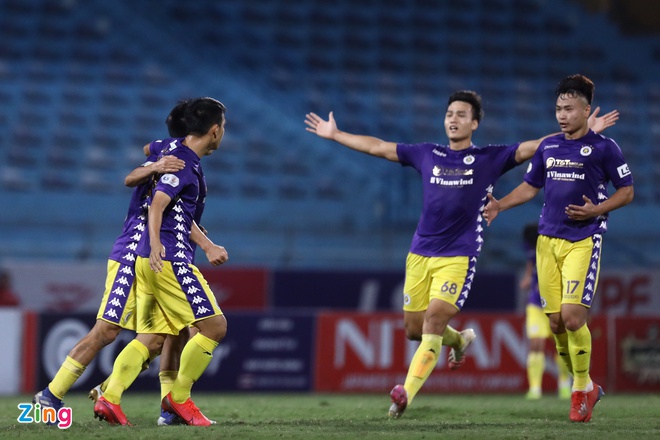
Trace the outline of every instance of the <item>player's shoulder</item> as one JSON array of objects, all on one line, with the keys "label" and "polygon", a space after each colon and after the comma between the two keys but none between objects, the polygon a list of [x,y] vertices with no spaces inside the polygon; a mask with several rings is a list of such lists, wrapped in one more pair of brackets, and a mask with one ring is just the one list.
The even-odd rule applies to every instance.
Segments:
[{"label": "player's shoulder", "polygon": [[429,142],[421,142],[419,143],[397,143],[397,146],[400,146],[406,148],[412,148],[425,150],[429,150],[429,151],[435,148],[444,149],[450,148],[447,146]]},{"label": "player's shoulder", "polygon": [[512,152],[516,150],[521,143],[516,143],[514,144],[488,144],[484,146],[477,146],[473,145],[471,148],[472,151],[479,154],[500,154],[508,152]]}]

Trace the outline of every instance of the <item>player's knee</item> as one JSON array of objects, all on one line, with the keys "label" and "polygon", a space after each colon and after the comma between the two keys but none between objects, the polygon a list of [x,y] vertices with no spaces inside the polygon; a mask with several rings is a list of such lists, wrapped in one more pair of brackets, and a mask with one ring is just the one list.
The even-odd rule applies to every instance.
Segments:
[{"label": "player's knee", "polygon": [[121,331],[121,327],[104,321],[99,320],[95,325],[92,331],[95,338],[100,344],[100,345],[105,346],[113,342],[117,337]]},{"label": "player's knee", "polygon": [[220,315],[197,323],[197,326],[202,334],[207,337],[219,343],[225,337],[227,330],[227,321],[223,315]]},{"label": "player's knee", "polygon": [[564,327],[569,331],[573,332],[577,331],[586,324],[583,320],[578,317],[570,317],[564,320]]},{"label": "player's knee", "polygon": [[404,325],[405,329],[405,333],[408,340],[418,341],[421,340],[422,332],[422,331],[421,327],[415,324],[411,323],[405,323]]}]

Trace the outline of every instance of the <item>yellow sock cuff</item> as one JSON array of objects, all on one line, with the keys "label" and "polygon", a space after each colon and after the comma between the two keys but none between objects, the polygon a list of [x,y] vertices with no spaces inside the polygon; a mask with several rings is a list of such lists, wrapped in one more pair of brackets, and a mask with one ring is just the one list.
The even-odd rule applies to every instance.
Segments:
[{"label": "yellow sock cuff", "polygon": [[461,342],[461,337],[460,332],[448,325],[447,325],[442,335],[443,339],[442,343],[446,346],[450,346],[454,348],[460,348],[459,346]]},{"label": "yellow sock cuff", "polygon": [[430,347],[435,349],[442,346],[443,336],[434,334],[423,334],[422,337],[422,341],[433,345],[433,347]]},{"label": "yellow sock cuff", "polygon": [[126,345],[129,346],[138,351],[142,358],[146,360],[150,358],[150,354],[148,348],[142,343],[136,339],[134,339]]},{"label": "yellow sock cuff", "polygon": [[159,380],[161,384],[166,383],[172,383],[176,380],[178,373],[178,371],[166,371],[168,370],[159,372]]},{"label": "yellow sock cuff", "polygon": [[198,332],[192,339],[191,337],[191,342],[193,342],[200,346],[203,350],[211,354],[219,344],[218,342],[205,336]]},{"label": "yellow sock cuff", "polygon": [[61,400],[65,397],[64,396],[83,373],[86,367],[79,362],[69,356],[66,356],[65,360],[52,380],[49,384],[48,387],[53,395]]}]

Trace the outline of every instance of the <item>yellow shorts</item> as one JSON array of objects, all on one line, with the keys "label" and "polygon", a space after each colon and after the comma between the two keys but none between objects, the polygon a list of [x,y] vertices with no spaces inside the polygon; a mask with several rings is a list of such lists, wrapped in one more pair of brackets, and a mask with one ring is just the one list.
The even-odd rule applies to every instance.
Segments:
[{"label": "yellow shorts", "polygon": [[146,333],[178,334],[181,329],[201,320],[222,314],[215,297],[208,284],[197,267],[191,264],[164,262],[163,272],[157,273],[153,272],[150,267],[148,258],[138,257],[136,262],[137,284],[137,333]]},{"label": "yellow shorts", "polygon": [[544,339],[550,337],[551,335],[549,319],[541,307],[529,303],[526,307],[526,334],[529,339],[535,339],[540,338]]},{"label": "yellow shorts", "polygon": [[430,300],[436,298],[451,304],[460,310],[468,296],[475,272],[476,257],[459,256],[453,257],[427,257],[409,253],[406,262],[406,273],[404,287],[404,301],[403,310],[410,312],[425,311],[428,307]]},{"label": "yellow shorts", "polygon": [[560,313],[561,304],[579,304],[587,307],[591,306],[596,289],[599,274],[602,239],[600,233],[576,242],[540,235],[537,242],[536,252],[537,258],[537,268],[541,300],[545,313]]},{"label": "yellow shorts", "polygon": [[136,315],[135,270],[134,266],[125,264],[112,260],[108,260],[107,267],[107,273],[103,297],[97,314],[97,318],[126,329],[132,330],[136,330]]}]

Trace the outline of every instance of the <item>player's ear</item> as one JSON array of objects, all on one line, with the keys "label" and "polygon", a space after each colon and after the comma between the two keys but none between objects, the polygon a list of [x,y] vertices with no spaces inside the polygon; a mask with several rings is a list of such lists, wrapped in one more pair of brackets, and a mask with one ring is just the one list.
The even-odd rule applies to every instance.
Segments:
[{"label": "player's ear", "polygon": [[210,133],[213,139],[217,139],[220,133],[220,128],[218,124],[215,124],[211,127],[210,132]]}]

